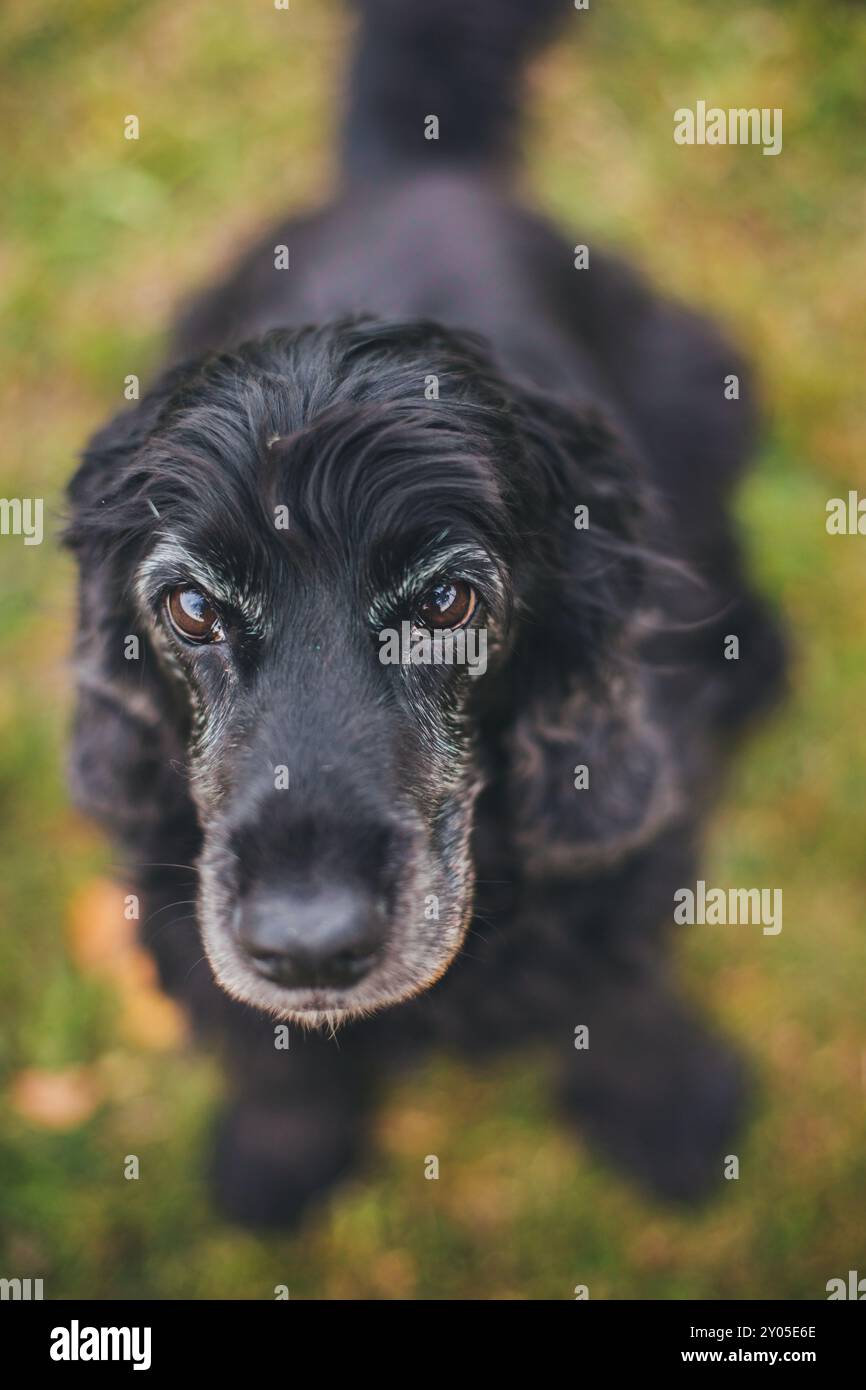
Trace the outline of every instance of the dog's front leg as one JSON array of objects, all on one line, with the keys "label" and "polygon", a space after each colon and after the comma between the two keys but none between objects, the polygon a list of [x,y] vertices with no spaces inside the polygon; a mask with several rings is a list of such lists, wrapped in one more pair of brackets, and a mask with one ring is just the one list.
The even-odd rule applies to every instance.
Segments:
[{"label": "dog's front leg", "polygon": [[[362,1151],[371,1092],[371,1057],[361,1064],[351,1027],[335,1038],[272,1019],[230,999],[215,983],[193,917],[195,878],[189,864],[159,865],[159,875],[141,884],[144,904],[142,939],[156,961],[161,984],[187,1011],[200,1042],[218,1048],[227,1072],[228,1098],[216,1126],[211,1172],[217,1205],[225,1215],[244,1224],[275,1227],[293,1224],[308,1206],[351,1170]],[[165,851],[155,859],[168,860]]]},{"label": "dog's front leg", "polygon": [[669,962],[672,930],[668,925],[676,883],[694,880],[694,865],[686,836],[672,835],[669,844],[648,849],[625,869],[579,881],[529,885],[517,936],[526,943],[517,973],[521,981],[522,1007],[515,1015],[532,1021],[532,1032],[543,1031],[553,1055],[559,1105],[567,1120],[607,1157],[652,1194],[673,1201],[693,1200],[721,1189],[746,1111],[749,1088],[745,1067],[734,1049],[707,1026],[681,996]]},{"label": "dog's front leg", "polygon": [[748,1089],[744,1066],[734,1049],[713,1034],[663,982],[641,977],[596,981],[591,1004],[576,1023],[573,1043],[558,1070],[560,1107],[588,1139],[651,1194],[673,1201],[695,1200],[720,1190],[731,1156],[736,1155],[738,1134],[745,1113]]},{"label": "dog's front leg", "polygon": [[230,1084],[229,1101],[217,1123],[211,1174],[217,1205],[226,1217],[251,1226],[275,1227],[295,1225],[308,1206],[323,1196],[358,1164],[365,1144],[370,1087],[354,1060],[348,1034],[338,1041],[257,1018],[239,1041],[227,1043]]}]

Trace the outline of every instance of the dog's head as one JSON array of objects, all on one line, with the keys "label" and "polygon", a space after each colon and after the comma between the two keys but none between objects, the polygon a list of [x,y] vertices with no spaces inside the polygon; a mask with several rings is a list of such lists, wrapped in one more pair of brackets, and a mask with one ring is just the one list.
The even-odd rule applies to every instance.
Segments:
[{"label": "dog's head", "polygon": [[[494,730],[510,769],[513,833],[531,871],[566,842],[598,859],[642,834],[656,802],[652,739],[617,656],[640,589],[639,484],[611,435],[598,420],[508,389],[474,340],[424,324],[385,325],[354,321],[265,339],[169,373],[148,397],[96,436],[71,487],[72,516],[68,538],[81,563],[80,686],[73,761],[78,799],[135,848],[170,854],[172,828],[195,818],[201,838],[199,920],[207,954],[217,981],[234,997],[283,1017],[331,1021],[403,1000],[436,981],[459,950],[472,908],[472,809],[483,775],[482,730]],[[582,735],[596,748],[594,813],[567,811],[554,828],[543,824],[565,798],[546,792],[552,758],[564,787],[571,788]]]}]

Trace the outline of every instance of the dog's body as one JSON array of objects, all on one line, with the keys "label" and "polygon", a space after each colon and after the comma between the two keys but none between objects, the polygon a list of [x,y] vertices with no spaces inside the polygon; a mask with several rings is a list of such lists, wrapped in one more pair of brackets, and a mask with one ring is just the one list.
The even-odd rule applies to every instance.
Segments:
[{"label": "dog's body", "polygon": [[[715,1181],[741,1109],[740,1066],[690,1018],[670,979],[666,940],[676,889],[694,882],[696,838],[734,735],[777,691],[783,664],[776,628],[745,584],[726,506],[751,442],[752,415],[745,369],[708,323],[653,296],[635,275],[591,246],[589,269],[575,270],[572,247],[505,194],[498,172],[509,138],[516,70],[550,6],[443,4],[426,20],[419,4],[367,0],[348,123],[348,182],[332,207],[271,232],[225,283],[192,307],[178,328],[175,369],[149,400],[98,435],[73,486],[72,541],[82,560],[82,676],[74,761],[79,796],[123,841],[145,897],[145,933],[167,988],[185,1000],[201,1029],[223,1039],[236,1093],[217,1144],[217,1181],[225,1208],[247,1221],[289,1220],[356,1160],[379,1083],[436,1044],[476,1058],[541,1042],[552,1051],[564,1109],[651,1189],[673,1196],[692,1196]],[[365,548],[388,510],[387,554],[402,507],[413,528],[446,497],[452,509],[432,530],[449,535],[480,594],[501,587],[486,609],[494,654],[486,676],[406,696],[422,732],[404,719],[392,751],[400,703],[350,649],[357,640],[340,606],[355,573],[374,566]],[[194,541],[171,528],[202,488],[212,536],[224,528],[209,494],[221,494],[238,523],[270,457],[281,481],[266,500],[286,503],[307,547],[290,584],[275,550],[259,588],[308,616],[269,641],[283,652],[279,681],[245,629],[218,677],[170,649],[155,611],[165,589],[154,535],[179,554]],[[292,857],[291,892],[316,860],[316,885],[368,878],[386,825],[381,873],[396,904],[368,982],[313,994],[255,981],[229,930],[260,878],[272,887],[283,856]],[[325,679],[305,665],[311,626],[333,608],[338,653]],[[428,457],[424,474],[363,472],[399,428],[406,458]],[[340,1037],[292,1027],[290,1049],[278,1048],[270,1015],[341,1021]],[[464,484],[452,456],[461,430],[494,472]],[[250,764],[299,770],[280,801],[249,779]],[[145,670],[118,660],[124,634],[145,629]],[[187,905],[200,866],[207,964]],[[462,67],[481,35],[489,71],[473,87]],[[328,527],[350,554],[319,573]],[[244,537],[222,538],[237,572]],[[441,119],[440,143],[423,139],[429,113]],[[258,444],[242,464],[241,422]],[[230,349],[212,368],[183,363]],[[727,635],[739,637],[740,660],[725,659]],[[724,397],[729,375],[740,378],[739,399]],[[589,1026],[589,1049],[573,1045],[579,1026]],[[353,707],[369,699],[367,718],[353,723]],[[292,408],[273,396],[291,381]]]}]

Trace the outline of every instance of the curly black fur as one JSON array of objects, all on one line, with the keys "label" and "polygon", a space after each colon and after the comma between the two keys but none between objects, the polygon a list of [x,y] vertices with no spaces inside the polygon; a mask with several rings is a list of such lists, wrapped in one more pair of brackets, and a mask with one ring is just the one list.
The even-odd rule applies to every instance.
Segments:
[{"label": "curly black fur", "polygon": [[[741,1067],[678,1000],[666,949],[675,888],[695,880],[695,846],[735,732],[777,692],[784,663],[775,625],[745,581],[727,507],[754,427],[747,370],[707,322],[656,298],[631,271],[592,248],[591,270],[575,272],[568,245],[503,193],[488,168],[507,146],[518,54],[537,36],[510,0],[471,112],[460,107],[462,44],[484,44],[476,7],[435,7],[457,65],[453,78],[425,45],[421,6],[369,2],[353,81],[346,189],[326,210],[276,229],[180,322],[174,363],[140,403],[94,436],[72,485],[68,538],[82,570],[73,778],[77,798],[122,843],[146,904],[143,931],[167,989],[184,1000],[201,1031],[223,1042],[235,1097],[220,1127],[215,1176],[226,1209],[249,1222],[289,1220],[358,1159],[376,1090],[388,1073],[442,1043],[477,1057],[544,1041],[555,1058],[561,1104],[607,1151],[658,1193],[690,1197],[717,1178],[743,1104]],[[262,976],[245,955],[239,927],[253,902],[299,926],[337,891],[378,916],[376,963],[357,984],[288,987]],[[490,645],[489,670],[385,667],[377,659],[376,629],[410,611],[413,575],[457,572],[474,587]],[[165,595],[180,584],[212,591],[229,639],[217,647],[190,649],[166,623]],[[461,135],[430,163],[409,135],[413,65]],[[290,1051],[275,1048],[274,1018],[341,1024],[338,1047],[325,1029],[293,1028]],[[377,73],[391,50],[401,54],[399,91]],[[724,660],[725,634],[739,635],[740,661]],[[590,1050],[573,1049],[577,1025],[590,1026]],[[740,399],[724,399],[724,378],[740,375]],[[290,271],[274,268],[277,245],[290,247]],[[290,789],[275,789],[273,770],[288,765]],[[590,788],[575,790],[577,766],[589,767]],[[128,635],[140,637],[139,660],[126,660]],[[575,507],[588,508],[589,527],[575,529]],[[288,508],[289,530],[274,528],[279,507]],[[185,915],[197,891],[199,924]]]}]

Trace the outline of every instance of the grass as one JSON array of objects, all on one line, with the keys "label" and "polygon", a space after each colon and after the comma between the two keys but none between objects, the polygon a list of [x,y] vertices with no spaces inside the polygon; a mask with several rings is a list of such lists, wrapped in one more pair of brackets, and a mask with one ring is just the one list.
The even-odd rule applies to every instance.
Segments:
[{"label": "grass", "polygon": [[[827,1279],[866,1267],[866,1158],[862,805],[866,799],[864,539],[825,534],[826,499],[866,485],[866,398],[863,393],[866,15],[851,4],[731,0],[723,9],[671,0],[660,6],[599,6],[588,31],[565,38],[532,69],[525,188],[571,234],[619,246],[667,290],[713,311],[749,350],[762,382],[768,422],[759,462],[738,504],[756,576],[785,612],[798,648],[794,693],[784,712],[762,732],[730,783],[707,850],[708,881],[782,886],[786,921],[779,938],[733,928],[684,933],[684,983],[754,1061],[763,1088],[755,1122],[740,1148],[741,1176],[698,1213],[676,1214],[648,1203],[561,1134],[548,1111],[542,1065],[533,1057],[479,1074],[442,1057],[390,1096],[371,1169],[293,1238],[243,1235],[216,1220],[201,1184],[201,1159],[219,1090],[212,1063],[187,1049],[130,949],[93,946],[94,923],[114,922],[109,849],[67,807],[62,775],[72,609],[72,568],[50,538],[40,547],[0,538],[0,1018],[0,1274],[44,1277],[47,1297],[270,1297],[279,1283],[299,1297],[567,1298],[584,1282],[594,1298],[823,1298]],[[83,0],[77,7],[9,0],[0,19],[3,202],[0,495],[43,496],[53,517],[85,434],[122,403],[123,379],[157,364],[171,307],[276,211],[322,197],[333,178],[334,127],[349,20],[335,0],[295,0],[288,15],[267,5]],[[704,97],[710,105],[783,107],[784,152],[771,160],[755,148],[681,148],[672,143],[672,111]],[[425,1154],[440,1156],[440,1182],[423,1180]],[[126,114],[140,116],[141,140],[121,138]],[[140,1181],[123,1179],[128,1154],[140,1157]]]}]

